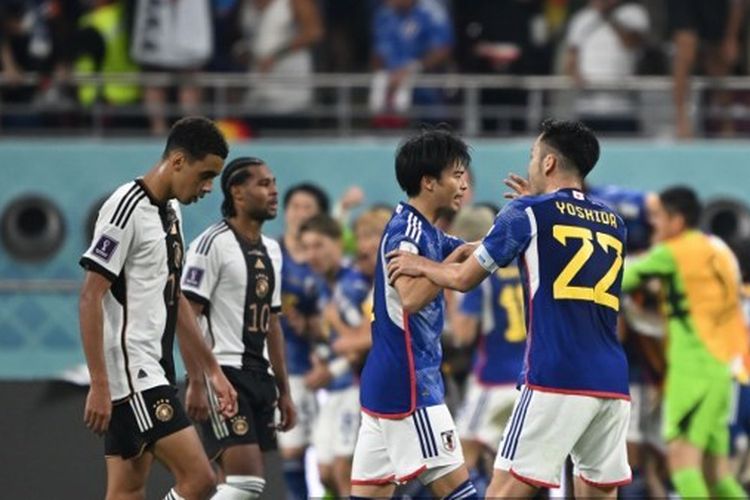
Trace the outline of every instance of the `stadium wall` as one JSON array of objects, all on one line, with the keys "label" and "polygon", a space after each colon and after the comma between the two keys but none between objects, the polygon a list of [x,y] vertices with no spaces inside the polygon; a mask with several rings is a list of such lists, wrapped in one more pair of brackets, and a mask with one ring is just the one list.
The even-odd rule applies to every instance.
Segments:
[{"label": "stadium wall", "polygon": [[[0,219],[14,200],[23,195],[36,194],[48,199],[60,208],[66,233],[59,249],[49,260],[30,263],[20,261],[9,254],[5,246],[0,245],[0,286],[0,304],[0,379],[22,380],[55,377],[63,370],[83,361],[78,334],[76,284],[83,275],[76,262],[87,244],[87,221],[92,208],[116,186],[142,173],[159,158],[162,142],[84,141],[14,141],[0,142],[0,169],[5,180],[0,185]],[[724,197],[750,203],[750,185],[748,181],[750,146],[742,143],[697,143],[683,145],[631,142],[604,143],[602,159],[590,179],[593,184],[615,184],[654,191],[675,183],[687,183],[696,188],[705,199]],[[341,195],[348,186],[356,184],[364,188],[368,202],[396,203],[401,197],[393,172],[394,141],[369,141],[354,140],[345,142],[265,141],[231,145],[231,156],[250,155],[265,159],[277,175],[280,192],[296,182],[311,181],[319,183],[334,197]],[[508,142],[476,141],[472,143],[477,201],[502,202],[502,179],[510,171],[524,173],[528,162],[530,140]],[[215,192],[199,204],[184,208],[185,232],[188,242],[218,216],[221,195],[215,187]],[[69,290],[21,291],[17,288],[30,280],[68,281]],[[283,221],[280,217],[267,225],[267,234],[278,235]]]}]

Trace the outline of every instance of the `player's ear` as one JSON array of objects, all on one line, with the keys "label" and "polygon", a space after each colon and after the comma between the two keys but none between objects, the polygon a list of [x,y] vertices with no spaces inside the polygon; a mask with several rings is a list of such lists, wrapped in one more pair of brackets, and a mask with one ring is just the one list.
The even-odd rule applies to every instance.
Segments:
[{"label": "player's ear", "polygon": [[421,180],[422,188],[424,190],[426,190],[432,192],[434,189],[435,184],[437,181],[434,177],[424,175]]},{"label": "player's ear", "polygon": [[168,160],[171,166],[177,171],[179,171],[187,165],[187,159],[184,152],[178,149],[171,151],[168,157]]},{"label": "player's ear", "polygon": [[550,152],[548,152],[544,157],[542,161],[542,169],[545,176],[551,175],[554,170],[559,167],[559,160],[557,156]]}]

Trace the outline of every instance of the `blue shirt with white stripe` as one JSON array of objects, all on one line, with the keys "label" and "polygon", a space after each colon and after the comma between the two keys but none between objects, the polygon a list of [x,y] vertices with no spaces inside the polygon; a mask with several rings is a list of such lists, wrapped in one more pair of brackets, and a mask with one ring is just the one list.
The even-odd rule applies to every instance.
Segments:
[{"label": "blue shirt with white stripe", "polygon": [[444,403],[444,388],[440,367],[442,360],[442,351],[440,339],[444,321],[444,301],[442,292],[416,314],[409,314],[403,309],[400,297],[396,289],[388,284],[385,255],[392,250],[400,249],[421,255],[436,261],[442,261],[464,241],[445,234],[431,224],[418,210],[406,203],[400,203],[386,227],[380,243],[376,269],[373,300],[372,347],[368,355],[361,377],[361,403],[365,412],[386,418],[404,418],[418,408]]},{"label": "blue shirt with white stripe", "polygon": [[489,386],[515,384],[522,367],[526,336],[525,331],[522,287],[517,266],[497,270],[485,279],[481,284],[458,298],[458,309],[462,314],[478,319],[480,335],[473,363],[474,375],[480,384]]},{"label": "blue shirt with white stripe", "polygon": [[609,398],[629,399],[627,361],[616,331],[626,234],[625,223],[615,212],[574,189],[562,189],[553,193],[519,198],[506,205],[498,215],[492,228],[473,255],[489,273],[508,265],[518,256],[521,270],[526,308],[527,342],[523,370],[518,380],[532,389]]}]

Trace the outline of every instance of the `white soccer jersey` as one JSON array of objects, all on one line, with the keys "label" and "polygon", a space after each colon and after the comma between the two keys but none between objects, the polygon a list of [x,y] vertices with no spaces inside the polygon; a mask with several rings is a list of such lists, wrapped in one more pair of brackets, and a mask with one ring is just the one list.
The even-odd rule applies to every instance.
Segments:
[{"label": "white soccer jersey", "polygon": [[213,351],[220,365],[248,370],[265,371],[269,369],[265,340],[268,331],[271,314],[281,312],[281,276],[282,256],[279,244],[274,240],[262,235],[260,242],[250,242],[233,230],[225,220],[206,229],[189,246],[185,271],[182,280],[182,289],[190,300],[204,304],[207,321],[203,322],[204,332],[211,343]]},{"label": "white soccer jersey", "polygon": [[156,386],[175,383],[173,347],[179,291],[179,278],[184,254],[179,206],[175,200],[160,205],[148,192],[142,179],[136,179],[118,188],[105,202],[99,212],[92,244],[82,256],[80,263],[87,270],[101,274],[113,283],[103,300],[104,351],[111,396],[115,401]]}]

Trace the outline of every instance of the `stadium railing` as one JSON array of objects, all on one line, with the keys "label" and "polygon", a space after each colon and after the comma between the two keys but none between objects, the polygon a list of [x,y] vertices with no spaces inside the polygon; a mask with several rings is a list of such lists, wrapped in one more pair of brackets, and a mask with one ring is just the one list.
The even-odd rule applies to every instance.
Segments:
[{"label": "stadium railing", "polygon": [[[511,76],[448,74],[418,75],[413,82],[415,87],[440,90],[441,96],[438,104],[413,105],[404,113],[373,112],[368,105],[368,94],[373,81],[372,74],[314,74],[301,77],[242,73],[197,73],[189,76],[173,73],[125,73],[102,75],[73,75],[64,80],[52,80],[37,74],[26,74],[22,83],[43,88],[31,102],[0,102],[0,117],[5,117],[3,135],[18,133],[82,134],[99,136],[145,134],[146,129],[112,125],[119,119],[145,118],[149,115],[143,101],[133,105],[115,106],[100,102],[87,107],[80,105],[75,98],[76,85],[116,83],[171,88],[186,84],[198,86],[204,90],[202,103],[189,111],[221,119],[253,120],[259,117],[301,118],[307,121],[287,123],[277,128],[276,135],[294,135],[303,129],[306,135],[337,136],[344,137],[382,132],[417,121],[448,122],[468,136],[490,135],[495,136],[532,134],[545,116],[571,118],[576,116],[576,100],[586,93],[605,92],[626,96],[632,106],[632,115],[638,124],[636,131],[619,134],[637,137],[652,137],[670,133],[673,111],[671,94],[673,83],[670,77],[629,77],[578,87],[566,76]],[[731,77],[722,79],[694,78],[691,83],[691,107],[699,135],[705,119],[728,118],[737,121],[750,120],[750,102],[746,99],[750,86],[749,77]],[[314,97],[310,105],[291,113],[279,114],[261,103],[248,104],[243,98],[242,93],[257,86],[297,89],[306,84],[314,89]],[[704,90],[726,90],[733,96],[731,105],[720,108],[707,104],[711,101],[703,98]],[[174,103],[163,106],[163,112],[170,117],[181,116],[187,111]],[[19,84],[0,77],[0,91]],[[19,126],[7,117],[21,118]],[[396,120],[377,120],[385,116]],[[490,97],[487,91],[497,91]]]}]

